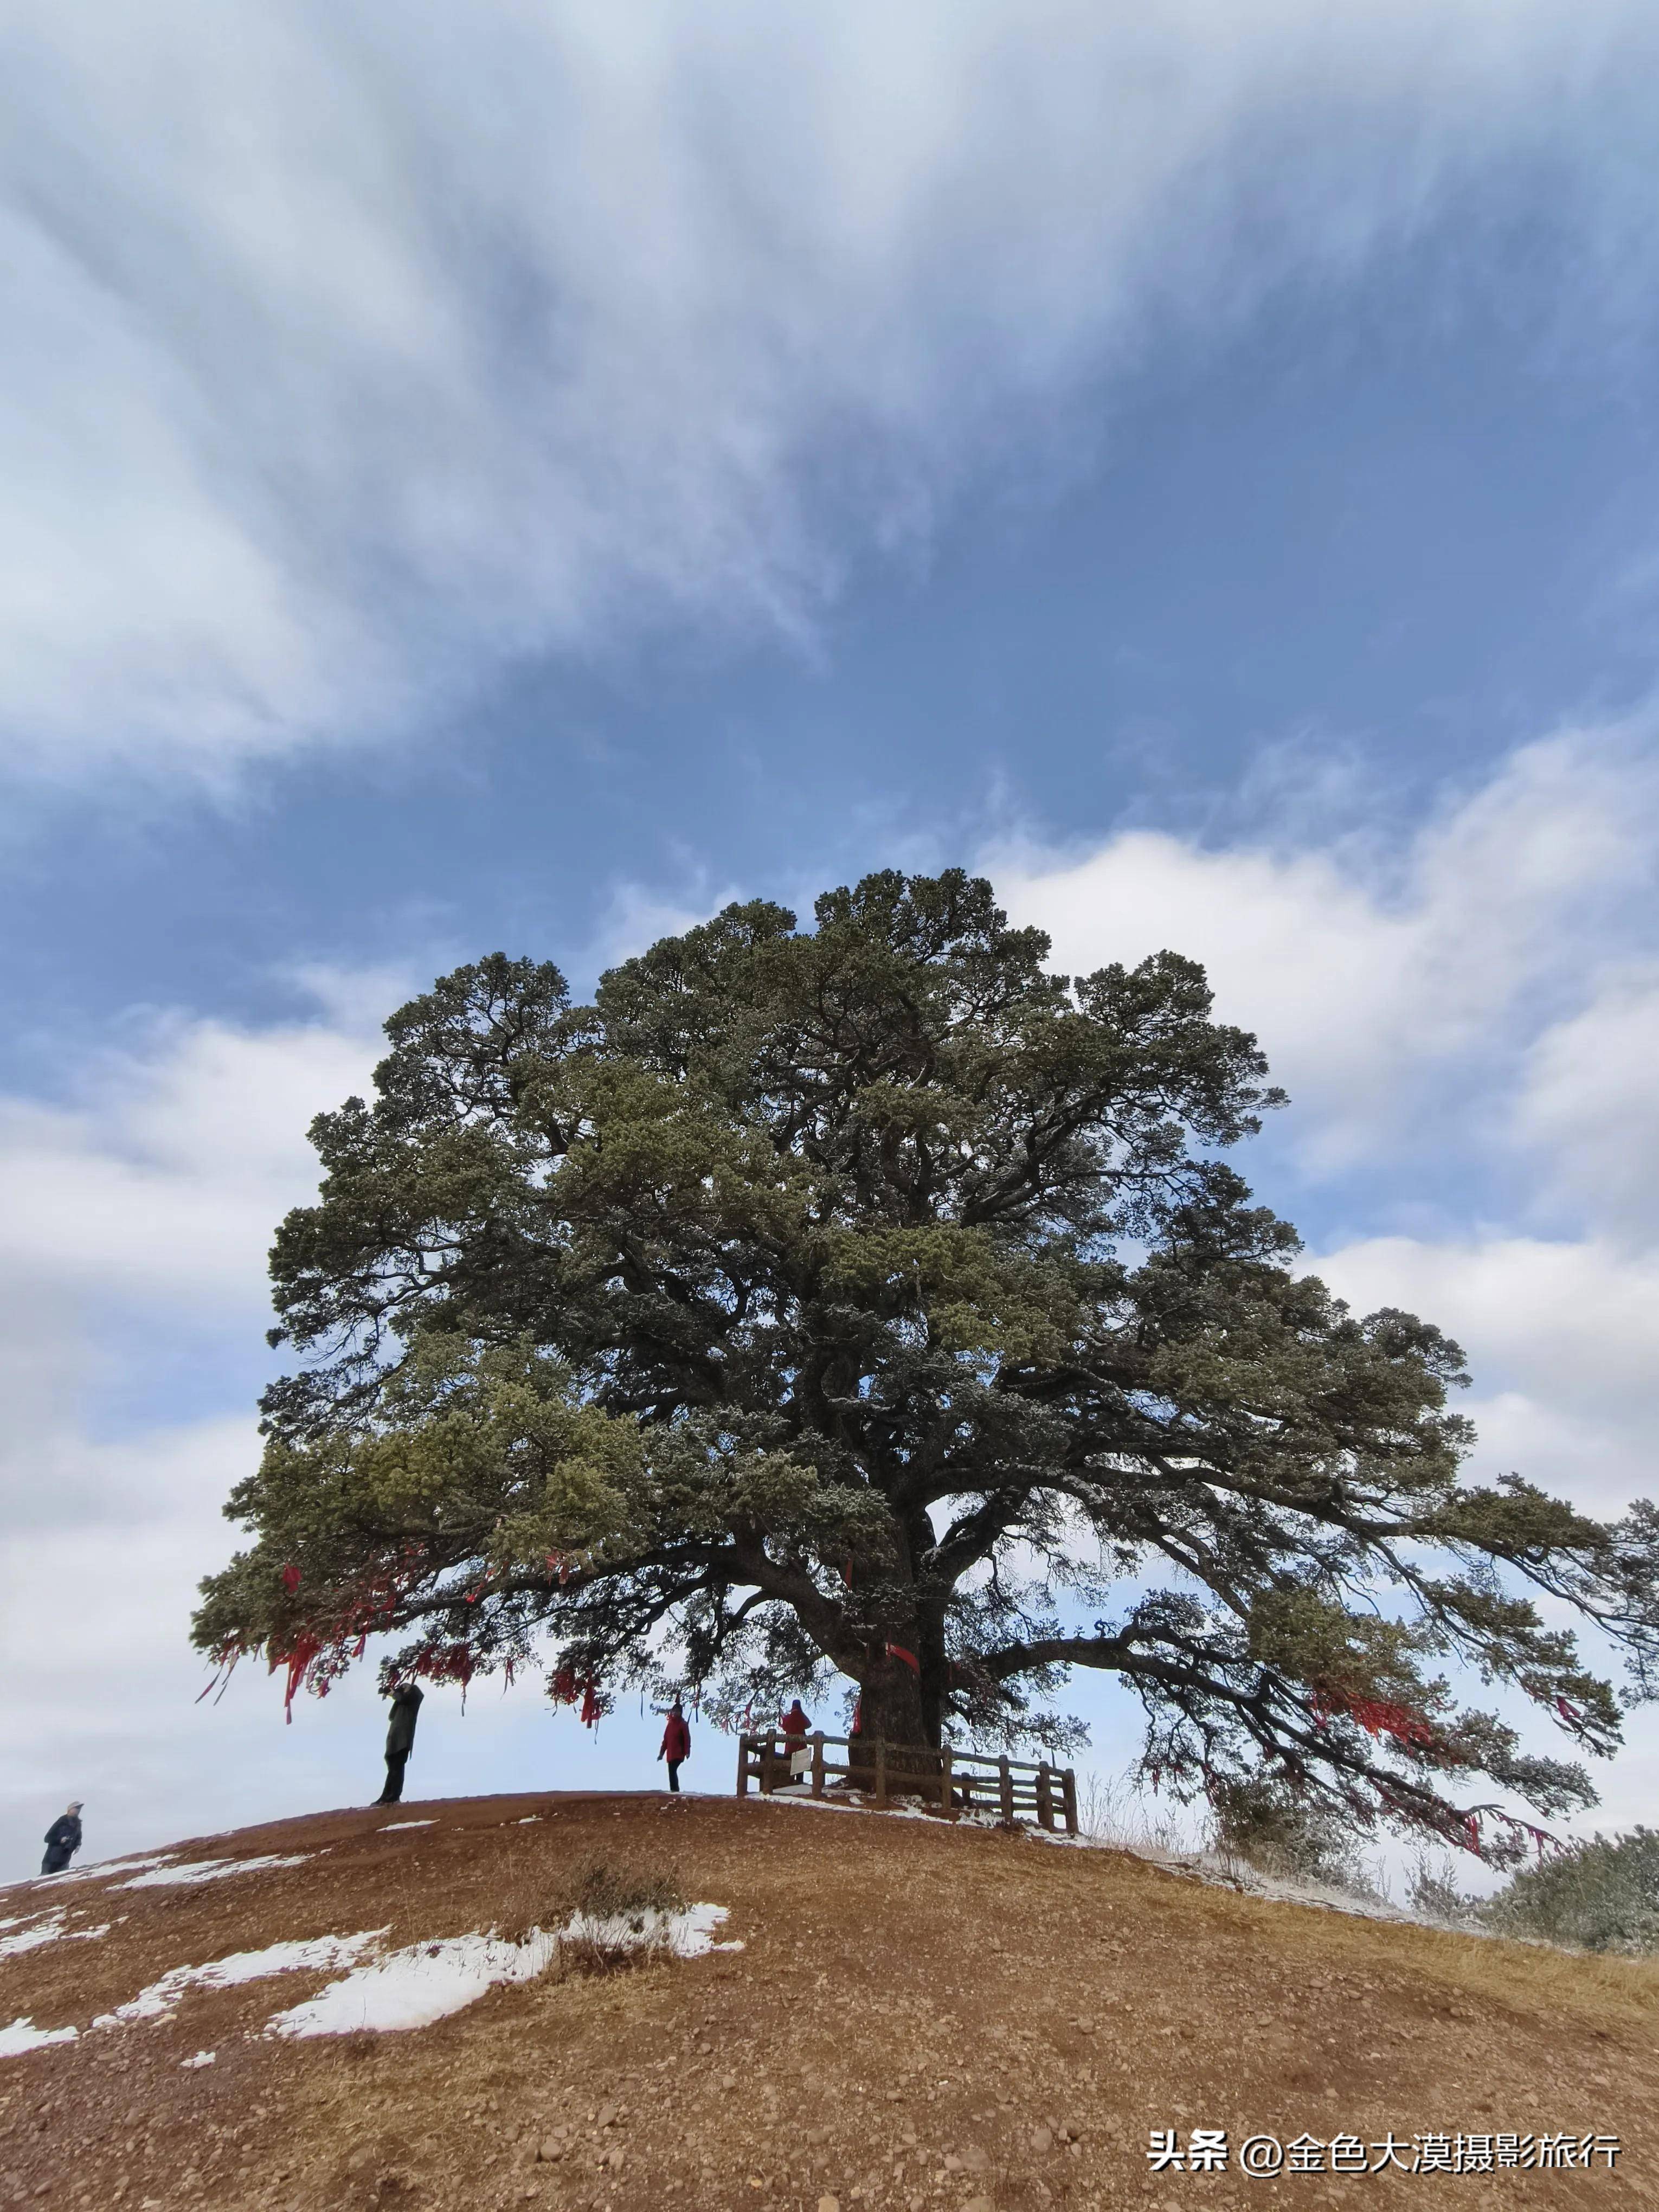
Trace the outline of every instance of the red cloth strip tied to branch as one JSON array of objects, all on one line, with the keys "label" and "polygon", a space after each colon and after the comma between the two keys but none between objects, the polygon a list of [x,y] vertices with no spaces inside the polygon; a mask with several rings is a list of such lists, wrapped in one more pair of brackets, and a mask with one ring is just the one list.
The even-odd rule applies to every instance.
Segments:
[{"label": "red cloth strip tied to branch", "polygon": [[921,1672],[920,1661],[914,1653],[904,1648],[889,1642],[884,1644],[885,1656],[897,1659],[908,1666],[919,1676]]},{"label": "red cloth strip tied to branch", "polygon": [[1321,1692],[1314,1698],[1314,1710],[1322,1725],[1334,1715],[1350,1718],[1373,1737],[1385,1735],[1406,1747],[1428,1747],[1437,1741],[1434,1729],[1422,1716],[1395,1702]]},{"label": "red cloth strip tied to branch", "polygon": [[573,1668],[568,1663],[561,1663],[549,1680],[549,1695],[556,1704],[580,1705],[580,1719],[584,1726],[595,1727],[602,1715],[603,1708],[595,1677],[590,1674],[579,1678]]},{"label": "red cloth strip tied to branch", "polygon": [[286,1651],[270,1650],[268,1671],[274,1672],[281,1665],[288,1669],[284,1697],[285,1725],[292,1725],[292,1702],[307,1671],[323,1650],[320,1640],[306,1632],[298,1637],[291,1648]]}]

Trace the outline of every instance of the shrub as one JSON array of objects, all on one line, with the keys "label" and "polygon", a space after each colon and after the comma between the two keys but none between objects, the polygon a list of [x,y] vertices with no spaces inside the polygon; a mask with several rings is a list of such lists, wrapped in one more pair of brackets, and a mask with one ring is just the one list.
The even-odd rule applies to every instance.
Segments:
[{"label": "shrub", "polygon": [[1217,1783],[1212,1795],[1216,1848],[1225,1856],[1238,1859],[1268,1876],[1341,1888],[1361,1896],[1373,1892],[1358,1857],[1353,1833],[1331,1808],[1302,1796],[1285,1779],[1258,1774]]},{"label": "shrub", "polygon": [[1428,1860],[1419,1860],[1412,1871],[1407,1888],[1410,1908],[1418,1917],[1445,1926],[1464,1928],[1479,1925],[1484,1908],[1480,1899],[1463,1892],[1457,1883],[1455,1869],[1448,1860],[1431,1864]]},{"label": "shrub", "polygon": [[1537,1937],[1589,1951],[1642,1954],[1659,1949],[1659,1832],[1639,1826],[1629,1833],[1610,1838],[1597,1835],[1518,1873],[1486,1905],[1481,1917],[1498,1933]]},{"label": "shrub", "polygon": [[586,1863],[574,1872],[566,1893],[568,1911],[578,1911],[593,1919],[623,1920],[638,1930],[649,1912],[672,1913],[683,1909],[686,1900],[675,1879],[665,1871],[630,1863],[599,1859]]}]

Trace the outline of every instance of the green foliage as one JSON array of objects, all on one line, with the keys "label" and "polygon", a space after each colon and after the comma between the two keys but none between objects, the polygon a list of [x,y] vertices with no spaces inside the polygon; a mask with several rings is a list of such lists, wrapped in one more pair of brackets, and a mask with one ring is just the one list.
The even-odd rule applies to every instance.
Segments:
[{"label": "green foliage", "polygon": [[1518,1871],[1481,1911],[1482,1921],[1498,1933],[1539,1938],[1585,1950],[1644,1954],[1659,1949],[1659,1832],[1640,1826],[1631,1832],[1608,1839],[1599,1834]]},{"label": "green foliage", "polygon": [[1297,1240],[1218,1158],[1279,1103],[1253,1038],[1213,1020],[1203,971],[1170,952],[1073,980],[1049,973],[1041,933],[1008,929],[988,885],[955,872],[931,879],[884,873],[820,899],[810,932],[777,906],[743,904],[611,971],[582,1007],[552,967],[495,956],[458,971],[392,1017],[374,1095],[317,1120],[321,1196],[282,1224],[272,1257],[278,1330],[301,1361],[265,1398],[266,1460],[228,1507],[254,1540],[205,1590],[196,1637],[222,1658],[258,1649],[320,1689],[376,1630],[406,1635],[395,1668],[441,1676],[526,1663],[551,1644],[556,1683],[695,1685],[718,1712],[856,1682],[872,1734],[1068,1740],[1048,1702],[1074,1666],[1119,1672],[1146,1707],[1148,1764],[1180,1794],[1270,1771],[1349,1821],[1392,1818],[1468,1842],[1468,1778],[1482,1774],[1547,1809],[1589,1797],[1579,1767],[1528,1753],[1506,1724],[1455,1705],[1443,1672],[1455,1662],[1522,1690],[1592,1752],[1616,1742],[1620,1706],[1535,1601],[1564,1600],[1623,1644],[1644,1695],[1659,1646],[1659,1517],[1649,1505],[1608,1528],[1513,1478],[1479,1489],[1459,1481],[1471,1433],[1447,1401],[1464,1377],[1457,1346],[1408,1314],[1355,1316],[1295,1263]]}]

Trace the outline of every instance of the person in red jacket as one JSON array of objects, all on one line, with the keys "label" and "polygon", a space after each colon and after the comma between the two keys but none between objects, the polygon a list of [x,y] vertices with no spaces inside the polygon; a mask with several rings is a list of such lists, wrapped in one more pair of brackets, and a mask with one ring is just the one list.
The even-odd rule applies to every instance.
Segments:
[{"label": "person in red jacket", "polygon": [[679,1794],[678,1769],[690,1752],[690,1735],[680,1700],[676,1698],[669,1711],[658,1758],[666,1761],[670,1791]]},{"label": "person in red jacket", "polygon": [[781,1718],[781,1729],[789,1741],[789,1747],[792,1752],[801,1747],[811,1727],[810,1717],[805,1714],[798,1697]]},{"label": "person in red jacket", "polygon": [[806,1738],[812,1726],[798,1696],[787,1711],[780,1717],[780,1727],[785,1738],[785,1754],[788,1763],[792,1780],[799,1780],[810,1761]]}]

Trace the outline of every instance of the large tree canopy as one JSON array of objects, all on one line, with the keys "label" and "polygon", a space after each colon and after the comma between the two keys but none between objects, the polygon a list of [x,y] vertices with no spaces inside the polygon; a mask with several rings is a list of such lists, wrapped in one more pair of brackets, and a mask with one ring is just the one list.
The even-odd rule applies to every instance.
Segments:
[{"label": "large tree canopy", "polygon": [[1049,973],[1041,932],[1008,929],[988,884],[953,871],[933,880],[883,873],[819,899],[811,932],[773,904],[743,904],[607,973],[591,1006],[573,1006],[556,969],[495,956],[458,971],[392,1018],[374,1097],[318,1119],[321,1197],[283,1224],[272,1256],[279,1329],[307,1363],[267,1394],[265,1459],[226,1508],[256,1540],[205,1587],[196,1640],[221,1660],[253,1650],[322,1687],[380,1631],[409,1636],[389,1670],[464,1677],[550,1651],[556,1692],[676,1682],[731,1711],[848,1676],[862,1694],[865,1730],[900,1742],[1068,1735],[1047,1702],[1073,1667],[1115,1671],[1146,1706],[1147,1765],[1188,1790],[1266,1766],[1366,1820],[1390,1817],[1473,1842],[1471,1782],[1482,1775],[1547,1812],[1590,1799],[1580,1766],[1528,1753],[1500,1718],[1459,1706],[1441,1670],[1449,1664],[1521,1691],[1590,1751],[1616,1744],[1620,1704],[1558,1623],[1570,1607],[1625,1648],[1636,1695],[1650,1693],[1659,1641],[1659,1516],[1604,1526],[1511,1476],[1491,1488],[1460,1483],[1469,1428],[1446,1407],[1462,1355],[1436,1328],[1398,1310],[1358,1318],[1293,1261],[1296,1237],[1216,1157],[1279,1102],[1252,1036],[1214,1022],[1202,969],[1172,953],[1072,980]]}]

